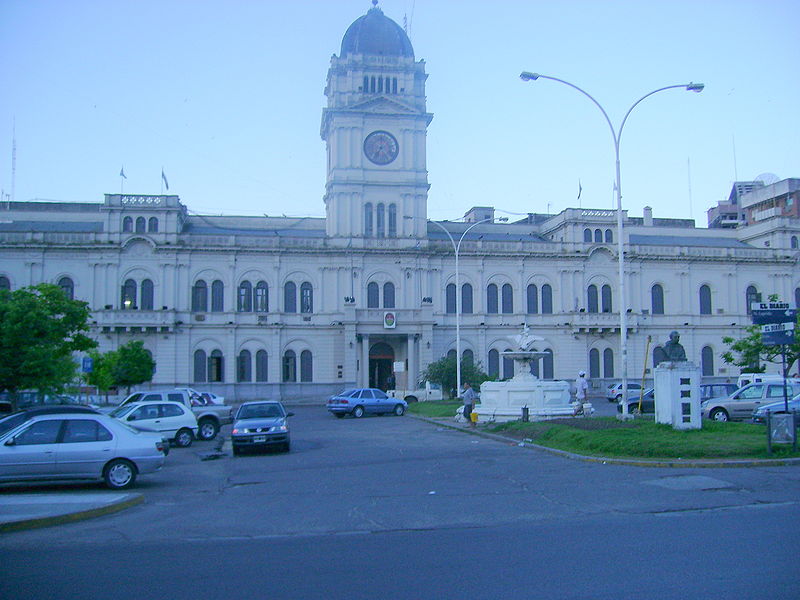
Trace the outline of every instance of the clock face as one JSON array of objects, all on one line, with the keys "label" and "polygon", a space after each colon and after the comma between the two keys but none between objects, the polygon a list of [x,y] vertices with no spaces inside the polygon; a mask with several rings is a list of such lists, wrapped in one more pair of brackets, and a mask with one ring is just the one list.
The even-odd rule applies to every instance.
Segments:
[{"label": "clock face", "polygon": [[364,153],[370,161],[378,165],[386,165],[394,161],[398,154],[399,147],[396,138],[388,132],[384,131],[374,131],[367,136],[364,142]]}]

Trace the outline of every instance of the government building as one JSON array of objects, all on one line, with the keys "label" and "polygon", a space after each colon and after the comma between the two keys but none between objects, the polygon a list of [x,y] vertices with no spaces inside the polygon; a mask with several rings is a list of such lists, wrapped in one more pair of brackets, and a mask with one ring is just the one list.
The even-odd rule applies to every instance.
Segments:
[{"label": "government building", "polygon": [[[131,340],[141,340],[158,362],[152,387],[190,386],[213,391],[235,401],[266,397],[294,402],[323,402],[327,395],[349,386],[386,387],[387,377],[394,373],[399,388],[415,386],[427,364],[457,351],[499,379],[512,377],[514,365],[502,357],[524,325],[543,340],[537,350],[549,353],[536,369],[540,378],[572,379],[584,369],[597,391],[621,376],[620,310],[625,310],[628,379],[650,378],[671,330],[679,330],[688,358],[698,364],[709,381],[735,379],[740,369],[722,362],[723,336],[739,335],[750,322],[749,302],[775,294],[794,305],[800,300],[798,180],[736,182],[730,200],[709,211],[709,227],[697,228],[692,220],[659,217],[646,207],[642,216],[623,215],[623,231],[618,230],[616,211],[570,208],[556,214],[531,213],[516,222],[501,222],[491,206],[474,206],[460,222],[427,220],[426,131],[433,117],[426,105],[426,71],[404,30],[375,6],[349,26],[328,71],[320,133],[327,153],[324,218],[193,216],[176,195],[106,194],[102,202],[4,202],[0,204],[0,286],[11,290],[48,281],[90,305],[92,334],[105,352]],[[618,252],[620,235],[624,246],[624,285],[620,287]]]}]

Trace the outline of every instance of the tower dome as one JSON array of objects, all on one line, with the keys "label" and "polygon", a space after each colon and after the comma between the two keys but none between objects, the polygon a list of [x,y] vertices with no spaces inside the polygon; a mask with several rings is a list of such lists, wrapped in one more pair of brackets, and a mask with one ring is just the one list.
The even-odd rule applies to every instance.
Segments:
[{"label": "tower dome", "polygon": [[352,54],[407,57],[414,58],[414,52],[410,41],[404,30],[396,23],[384,15],[381,9],[377,7],[377,0],[373,0],[373,7],[364,15],[351,24],[343,37],[340,56],[343,58]]}]

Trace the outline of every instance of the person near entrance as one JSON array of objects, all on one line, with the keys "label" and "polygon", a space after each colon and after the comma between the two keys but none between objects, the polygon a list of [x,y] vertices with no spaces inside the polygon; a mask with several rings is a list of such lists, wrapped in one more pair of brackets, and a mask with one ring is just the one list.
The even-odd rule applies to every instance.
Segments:
[{"label": "person near entrance", "polygon": [[386,381],[387,389],[390,390],[395,390],[396,386],[396,379],[394,373],[390,373],[387,377]]},{"label": "person near entrance", "polygon": [[471,415],[474,407],[476,395],[469,382],[464,382],[463,386],[464,390],[462,396],[464,402],[463,415],[473,428],[476,424],[471,420]]}]

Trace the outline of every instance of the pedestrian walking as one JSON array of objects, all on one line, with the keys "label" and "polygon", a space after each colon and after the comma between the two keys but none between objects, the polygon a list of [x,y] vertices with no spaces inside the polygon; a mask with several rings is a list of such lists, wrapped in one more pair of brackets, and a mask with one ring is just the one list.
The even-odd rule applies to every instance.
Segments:
[{"label": "pedestrian walking", "polygon": [[584,406],[587,401],[588,383],[585,377],[585,371],[579,371],[579,373],[575,383],[576,391],[576,397],[575,416],[584,414]]},{"label": "pedestrian walking", "polygon": [[462,396],[464,402],[463,415],[474,428],[474,423],[470,417],[474,407],[476,395],[469,382],[464,382],[463,386],[464,390]]}]

